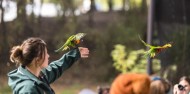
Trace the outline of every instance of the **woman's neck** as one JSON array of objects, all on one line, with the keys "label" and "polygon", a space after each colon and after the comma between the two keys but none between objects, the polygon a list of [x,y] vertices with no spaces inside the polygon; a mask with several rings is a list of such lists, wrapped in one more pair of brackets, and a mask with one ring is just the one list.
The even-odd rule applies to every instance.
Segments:
[{"label": "woman's neck", "polygon": [[25,68],[37,77],[41,76],[40,75],[41,69],[40,67],[30,66],[25,66],[27,67]]}]

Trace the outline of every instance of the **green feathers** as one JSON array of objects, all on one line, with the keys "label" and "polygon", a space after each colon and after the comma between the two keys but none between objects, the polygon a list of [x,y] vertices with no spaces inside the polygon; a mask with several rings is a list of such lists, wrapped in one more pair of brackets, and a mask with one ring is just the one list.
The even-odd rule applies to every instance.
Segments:
[{"label": "green feathers", "polygon": [[63,51],[67,50],[71,48],[75,48],[81,41],[81,39],[87,34],[85,33],[77,33],[77,34],[70,36],[67,40],[63,46],[56,50],[54,51],[56,52]]},{"label": "green feathers", "polygon": [[172,44],[170,43],[166,44],[162,46],[153,46],[146,43],[140,38],[140,35],[139,37],[140,41],[147,47],[149,48],[149,50],[145,52],[145,56],[151,56],[149,57],[154,58],[156,55],[157,54],[161,52],[163,50],[167,48],[173,47],[172,46]]}]

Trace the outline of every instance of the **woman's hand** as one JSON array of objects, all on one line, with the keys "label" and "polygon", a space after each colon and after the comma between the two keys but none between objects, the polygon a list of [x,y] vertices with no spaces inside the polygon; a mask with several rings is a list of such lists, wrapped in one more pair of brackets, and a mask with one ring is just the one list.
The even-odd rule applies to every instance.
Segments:
[{"label": "woman's hand", "polygon": [[178,88],[178,84],[175,84],[173,88],[173,94],[178,94],[178,90],[179,92]]},{"label": "woman's hand", "polygon": [[89,54],[89,52],[88,48],[82,47],[78,47],[80,52],[81,58],[88,58]]}]

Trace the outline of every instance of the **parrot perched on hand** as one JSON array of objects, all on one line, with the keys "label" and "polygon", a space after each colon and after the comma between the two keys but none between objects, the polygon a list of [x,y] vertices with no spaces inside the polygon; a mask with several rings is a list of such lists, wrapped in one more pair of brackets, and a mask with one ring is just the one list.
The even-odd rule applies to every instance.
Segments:
[{"label": "parrot perched on hand", "polygon": [[153,46],[146,43],[140,38],[140,35],[139,38],[144,45],[150,48],[149,50],[145,52],[145,56],[151,56],[149,57],[154,58],[156,54],[160,53],[161,51],[167,48],[173,47],[172,46],[172,44],[170,43],[168,43],[162,46]]},{"label": "parrot perched on hand", "polygon": [[56,50],[55,51],[55,52],[64,51],[71,48],[72,46],[74,48],[75,47],[81,42],[81,38],[82,38],[87,34],[85,33],[77,33],[77,34],[70,36],[67,40],[63,46]]}]

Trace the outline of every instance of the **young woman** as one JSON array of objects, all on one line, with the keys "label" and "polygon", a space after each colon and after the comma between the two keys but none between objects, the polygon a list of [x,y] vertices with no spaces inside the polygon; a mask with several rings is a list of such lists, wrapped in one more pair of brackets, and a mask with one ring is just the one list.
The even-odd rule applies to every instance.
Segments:
[{"label": "young woman", "polygon": [[179,83],[179,84],[174,85],[174,87],[173,94],[190,94],[190,78],[186,76],[184,76],[180,78]]},{"label": "young woman", "polygon": [[10,60],[20,66],[18,68],[8,73],[8,79],[9,77],[8,83],[11,88],[12,88],[13,92],[13,94],[55,94],[50,85],[53,82],[58,78],[60,77],[63,72],[67,69],[72,66],[73,63],[81,57],[82,58],[87,58],[89,54],[89,52],[88,48],[84,48],[82,47],[76,48],[63,55],[60,59],[52,62],[48,65],[48,61],[49,55],[47,51],[46,44],[42,39],[38,38],[30,38],[26,40],[21,44],[21,45],[13,47],[11,51]]}]

